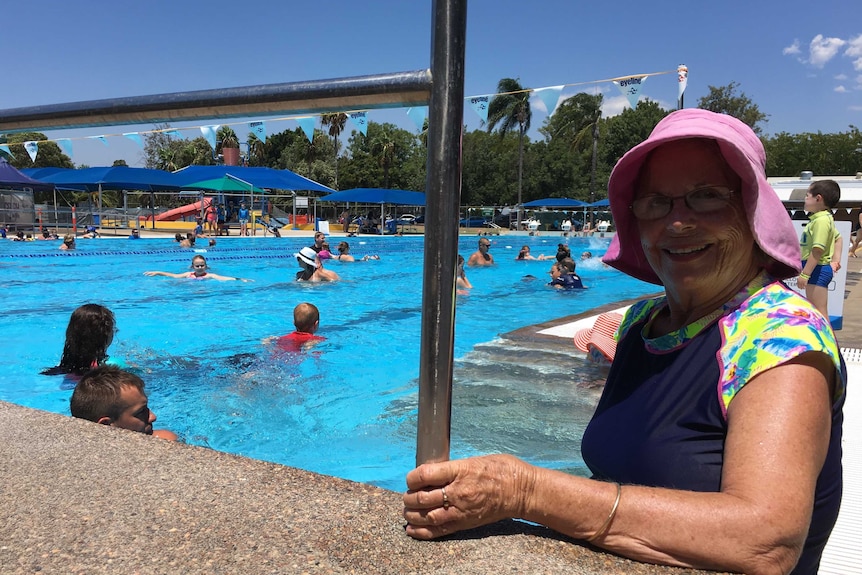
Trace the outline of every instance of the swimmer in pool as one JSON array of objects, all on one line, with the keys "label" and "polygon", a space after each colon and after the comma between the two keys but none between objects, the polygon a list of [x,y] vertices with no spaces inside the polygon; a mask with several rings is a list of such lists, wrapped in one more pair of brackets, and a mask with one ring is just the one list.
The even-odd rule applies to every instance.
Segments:
[{"label": "swimmer in pool", "polygon": [[189,272],[175,273],[159,271],[146,271],[143,275],[150,276],[162,276],[176,278],[184,278],[200,280],[211,279],[221,281],[236,281],[249,282],[254,280],[220,275],[208,272],[208,267],[205,258],[201,255],[195,255],[192,260],[192,267],[193,271]]}]

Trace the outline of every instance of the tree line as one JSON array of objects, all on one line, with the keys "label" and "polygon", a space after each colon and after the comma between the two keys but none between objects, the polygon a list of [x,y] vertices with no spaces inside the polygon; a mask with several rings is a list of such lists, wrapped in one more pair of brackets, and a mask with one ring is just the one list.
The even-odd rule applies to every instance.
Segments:
[{"label": "tree line", "polygon": [[[503,78],[498,85],[498,95],[490,100],[488,119],[479,129],[464,131],[461,205],[511,205],[547,197],[567,197],[591,202],[607,197],[607,181],[614,164],[626,151],[646,138],[657,123],[670,112],[648,98],[612,117],[602,117],[603,95],[579,93],[562,102],[552,116],[545,118],[535,141],[527,136],[531,123],[530,92],[515,79]],[[345,113],[321,115],[320,127],[315,129],[311,142],[300,127],[271,135],[264,142],[250,132],[244,141],[229,127],[219,128],[215,151],[204,137],[185,139],[168,136],[170,126],[165,124],[145,135],[144,166],[172,171],[191,164],[210,165],[217,163],[225,147],[239,148],[246,165],[288,169],[333,188],[378,187],[424,191],[425,187],[427,119],[424,130],[414,133],[389,123],[368,122],[367,135],[353,130],[342,149],[341,137],[347,124]],[[730,114],[749,124],[760,136],[767,152],[767,174],[771,176],[794,176],[807,169],[817,174],[852,175],[862,170],[862,133],[852,124],[846,132],[763,135],[763,126],[769,119],[733,82],[725,87],[709,87],[709,93],[698,101],[698,107]],[[13,155],[9,160],[15,167],[73,167],[72,162],[53,141],[41,144],[34,164],[21,143],[28,140],[48,140],[42,133],[34,132],[0,136],[0,143],[8,143]]]}]

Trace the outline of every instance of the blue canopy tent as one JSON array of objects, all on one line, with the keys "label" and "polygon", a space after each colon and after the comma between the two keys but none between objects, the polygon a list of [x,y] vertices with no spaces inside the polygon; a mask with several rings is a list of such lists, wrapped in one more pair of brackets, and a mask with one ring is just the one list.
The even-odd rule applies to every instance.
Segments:
[{"label": "blue canopy tent", "polygon": [[[396,189],[370,188],[355,188],[334,193],[321,197],[318,201],[343,202],[351,202],[381,205],[381,220],[383,218],[385,204],[400,205],[426,206],[425,193]],[[382,225],[380,233],[384,233]]]},{"label": "blue canopy tent", "polygon": [[[104,189],[119,190],[139,190],[153,192],[161,190],[179,190],[180,187],[171,173],[163,170],[140,168],[125,166],[111,166],[80,169],[72,169],[48,173],[42,176],[42,180],[54,184],[57,188],[91,192],[98,192],[99,196],[98,205],[99,212],[101,212],[101,194]],[[97,219],[101,222],[101,213]]]},{"label": "blue canopy tent", "polygon": [[607,207],[610,205],[609,200],[608,198],[601,200],[589,204],[590,207]]},{"label": "blue canopy tent", "polygon": [[0,157],[0,186],[16,189],[31,188],[35,190],[50,190],[54,188],[53,184],[45,182],[24,173],[7,162],[4,158]]}]

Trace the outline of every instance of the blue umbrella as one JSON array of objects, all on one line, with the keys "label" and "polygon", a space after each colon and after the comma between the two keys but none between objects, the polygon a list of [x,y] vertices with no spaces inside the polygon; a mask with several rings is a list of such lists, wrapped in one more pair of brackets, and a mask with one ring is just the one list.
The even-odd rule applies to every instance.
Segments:
[{"label": "blue umbrella", "polygon": [[523,207],[529,208],[536,207],[563,208],[570,208],[583,207],[589,205],[585,202],[568,198],[546,198],[544,199],[536,200],[523,204]]}]

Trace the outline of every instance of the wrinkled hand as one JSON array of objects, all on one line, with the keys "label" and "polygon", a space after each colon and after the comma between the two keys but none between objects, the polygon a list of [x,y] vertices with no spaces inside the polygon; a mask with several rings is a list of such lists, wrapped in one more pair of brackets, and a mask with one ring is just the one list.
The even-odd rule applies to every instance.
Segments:
[{"label": "wrinkled hand", "polygon": [[[518,517],[522,515],[533,474],[531,466],[510,455],[491,455],[447,462],[423,464],[407,474],[408,491],[403,496],[405,518],[408,524],[406,530],[409,535],[418,539],[431,539],[505,519]],[[445,488],[445,498],[449,503],[444,508],[444,491],[440,488]]]}]

